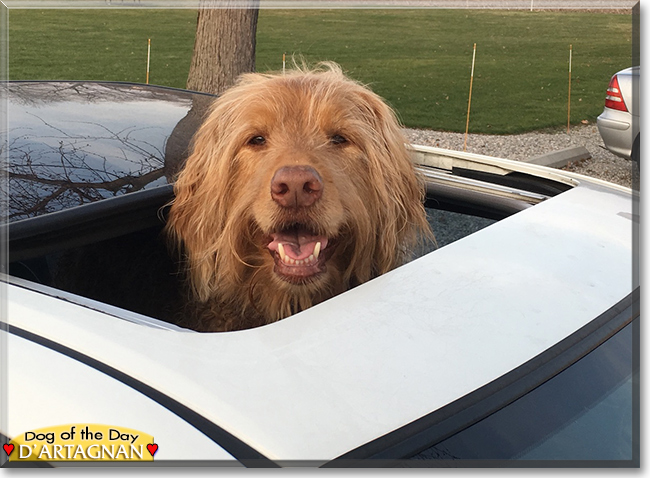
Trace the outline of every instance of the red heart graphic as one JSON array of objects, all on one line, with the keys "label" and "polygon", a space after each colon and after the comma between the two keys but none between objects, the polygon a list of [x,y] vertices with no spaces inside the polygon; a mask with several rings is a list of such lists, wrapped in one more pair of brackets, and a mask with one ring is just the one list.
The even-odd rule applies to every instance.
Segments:
[{"label": "red heart graphic", "polygon": [[14,449],[14,445],[12,444],[4,444],[3,447],[8,457],[11,453],[12,453]]},{"label": "red heart graphic", "polygon": [[154,443],[155,444],[147,444],[147,448],[150,453],[152,456],[153,457],[155,453],[156,453],[158,449],[158,445]]}]

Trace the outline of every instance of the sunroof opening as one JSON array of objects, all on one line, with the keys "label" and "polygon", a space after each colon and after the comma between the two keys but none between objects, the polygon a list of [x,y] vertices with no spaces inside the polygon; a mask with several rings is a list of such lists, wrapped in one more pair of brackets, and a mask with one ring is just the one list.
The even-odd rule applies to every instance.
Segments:
[{"label": "sunroof opening", "polygon": [[[172,197],[171,185],[115,198],[13,223],[10,247],[10,275],[171,323],[178,323],[187,294],[179,260],[171,251],[163,234],[164,221],[163,214],[164,207]],[[527,202],[462,188],[429,184],[425,206],[429,223],[436,237],[436,244],[426,243],[413,256],[418,257],[459,240],[531,205]]]},{"label": "sunroof opening", "polygon": [[[13,222],[0,227],[10,227],[9,275],[174,324],[182,323],[184,304],[188,295],[181,261],[170,249],[164,234],[164,207],[173,197],[172,184],[160,186]],[[424,241],[421,248],[412,255],[416,258],[446,246],[568,189],[572,185],[516,172],[500,171],[496,168],[475,168],[461,157],[460,166],[451,162],[451,167],[441,169],[442,162],[424,156],[425,163],[433,161],[434,165],[418,166],[425,179],[427,191],[425,205],[428,220],[437,242]]]}]

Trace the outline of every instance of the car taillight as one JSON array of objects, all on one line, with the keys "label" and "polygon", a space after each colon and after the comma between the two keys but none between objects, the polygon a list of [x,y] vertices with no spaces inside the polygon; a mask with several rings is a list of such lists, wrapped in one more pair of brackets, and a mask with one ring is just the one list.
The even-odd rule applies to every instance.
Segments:
[{"label": "car taillight", "polygon": [[628,110],[626,106],[623,98],[621,94],[617,78],[617,75],[614,75],[610,81],[607,91],[606,99],[605,103],[605,107],[613,109],[627,112]]}]

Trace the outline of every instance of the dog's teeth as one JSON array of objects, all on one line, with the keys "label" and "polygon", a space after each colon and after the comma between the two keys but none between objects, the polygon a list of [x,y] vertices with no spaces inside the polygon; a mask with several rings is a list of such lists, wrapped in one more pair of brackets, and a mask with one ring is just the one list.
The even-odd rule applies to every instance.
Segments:
[{"label": "dog's teeth", "polygon": [[288,265],[295,265],[299,266],[312,264],[316,262],[319,256],[321,247],[321,242],[317,242],[313,252],[310,256],[306,258],[301,260],[297,260],[292,258],[286,254],[284,246],[282,243],[278,243],[278,248],[277,250],[280,257],[281,261]]}]

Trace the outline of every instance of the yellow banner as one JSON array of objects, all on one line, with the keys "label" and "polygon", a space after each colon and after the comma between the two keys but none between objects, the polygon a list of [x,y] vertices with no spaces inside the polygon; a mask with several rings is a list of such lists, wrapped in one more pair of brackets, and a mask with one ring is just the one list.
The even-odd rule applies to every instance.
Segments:
[{"label": "yellow banner", "polygon": [[51,427],[47,427],[23,433],[14,438],[3,447],[10,460],[16,462],[39,461],[153,461],[158,446],[151,435],[125,427],[96,424],[70,424]]}]

